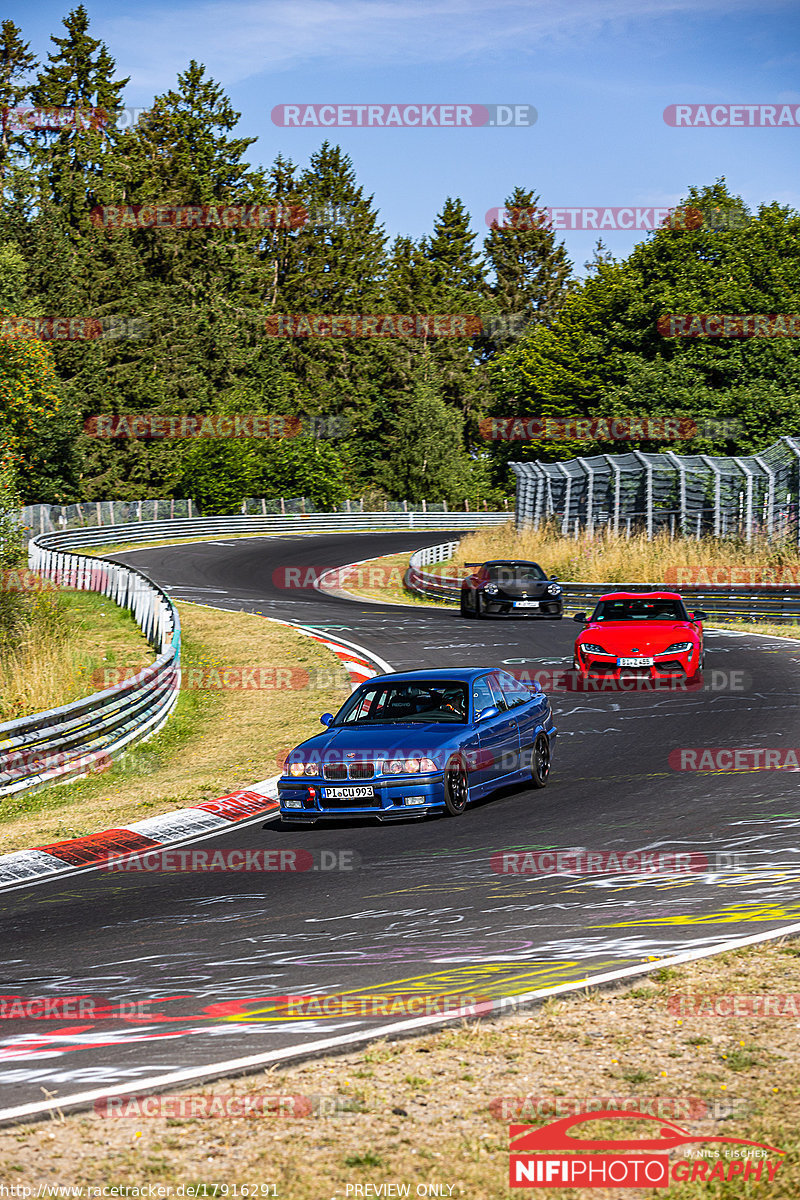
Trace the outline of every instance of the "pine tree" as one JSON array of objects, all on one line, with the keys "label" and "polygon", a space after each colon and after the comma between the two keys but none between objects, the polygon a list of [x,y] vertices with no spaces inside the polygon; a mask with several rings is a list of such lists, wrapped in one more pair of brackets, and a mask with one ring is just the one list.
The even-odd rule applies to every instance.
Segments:
[{"label": "pine tree", "polygon": [[22,42],[21,31],[11,20],[5,19],[0,28],[0,186],[5,194],[8,177],[21,156],[27,153],[29,137],[25,130],[19,128],[13,110],[27,97],[30,87],[29,74],[37,64],[35,56],[30,53],[29,43]]},{"label": "pine tree", "polygon": [[130,78],[114,79],[116,65],[104,43],[90,36],[88,14],[81,4],[64,19],[66,37],[51,37],[57,51],[48,55],[49,63],[39,73],[31,92],[31,100],[37,108],[64,108],[73,110],[74,122],[57,130],[41,130],[34,156],[39,178],[39,198],[41,202],[51,201],[63,212],[71,229],[87,231],[90,209],[107,197],[104,169],[111,159],[120,134],[116,127],[116,118],[122,106],[122,92]]},{"label": "pine tree", "polygon": [[[297,179],[296,195],[309,218],[285,243],[275,311],[287,313],[349,314],[381,312],[385,301],[385,237],[372,201],[358,184],[351,159],[326,140]],[[353,423],[354,461],[368,462],[374,451],[373,409],[378,402],[384,363],[392,350],[376,338],[308,338],[289,341],[285,360],[307,395],[315,398],[314,415],[346,415]]]},{"label": "pine tree", "polygon": [[[473,247],[477,236],[470,231],[470,216],[459,199],[448,198],[435,221],[433,234],[422,241],[422,251],[431,271],[431,290],[430,301],[433,313],[478,315],[485,309],[488,286],[484,263]],[[481,408],[482,372],[476,365],[478,337],[447,336],[430,340],[428,344],[436,377],[436,388],[443,399],[459,410],[467,422],[466,427],[470,435],[474,433],[474,423]]]},{"label": "pine tree", "polygon": [[500,315],[514,318],[514,323],[505,331],[503,324],[499,324],[500,336],[488,338],[484,349],[487,357],[493,356],[514,336],[530,325],[551,324],[569,290],[572,267],[562,243],[556,241],[555,232],[547,226],[546,211],[540,208],[539,197],[532,192],[517,187],[505,202],[505,210],[511,219],[507,224],[493,223],[484,242],[486,257],[495,277],[490,292]]}]

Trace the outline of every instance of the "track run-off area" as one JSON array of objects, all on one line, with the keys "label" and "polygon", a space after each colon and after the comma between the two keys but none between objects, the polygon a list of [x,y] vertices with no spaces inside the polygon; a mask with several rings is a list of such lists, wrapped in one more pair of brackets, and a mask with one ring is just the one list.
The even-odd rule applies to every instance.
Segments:
[{"label": "track run-off area", "polygon": [[[381,825],[369,819],[292,830],[263,815],[201,838],[203,849],[332,851],[345,870],[168,872],[94,870],[15,889],[2,895],[3,995],[87,996],[133,1015],[123,1019],[5,1020],[0,1041],[0,1118],[6,1121],[111,1095],[167,1087],[356,1044],[370,1037],[427,1028],[442,1017],[390,1019],[349,1015],[295,1019],[270,1011],[270,998],[291,995],[477,997],[496,1001],[637,974],[679,956],[709,953],[726,942],[775,934],[800,922],[800,829],[796,772],[789,770],[680,770],[673,752],[682,748],[790,748],[798,746],[797,686],[800,641],[707,629],[704,687],[698,691],[550,693],[559,732],[548,788],[505,790],[454,818]],[[233,539],[134,550],[113,556],[144,571],[176,599],[277,618],[353,643],[398,670],[455,666],[498,666],[534,672],[569,669],[577,626],[570,622],[496,618],[465,622],[454,609],[379,605],[326,594],[313,586],[308,573],[445,541],[450,533],[408,533]],[[498,871],[494,856],[503,851],[703,854],[707,868],[683,873],[526,874]],[[265,744],[262,777],[274,775],[277,747]],[[288,568],[306,587],[281,587]]]}]

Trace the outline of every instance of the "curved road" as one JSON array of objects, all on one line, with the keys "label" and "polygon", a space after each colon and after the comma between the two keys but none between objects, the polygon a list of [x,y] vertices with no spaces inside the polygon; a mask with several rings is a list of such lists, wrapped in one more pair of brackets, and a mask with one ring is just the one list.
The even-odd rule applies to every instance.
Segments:
[{"label": "curved road", "polygon": [[[508,790],[459,817],[385,826],[357,822],[293,831],[259,820],[204,839],[203,848],[295,848],[352,851],[357,870],[295,874],[85,874],[7,893],[1,906],[4,996],[91,996],[98,1003],[138,1005],[134,1020],[6,1020],[0,1040],[0,1119],[12,1119],[48,1091],[62,1104],[93,1089],[132,1091],[167,1084],[176,1072],[225,1072],[233,1060],[321,1044],[385,1027],[385,1022],[352,1016],[289,1022],[270,1018],[268,998],[287,994],[338,993],[510,996],[620,969],[800,921],[797,776],[783,772],[680,772],[670,769],[669,752],[680,747],[779,747],[797,744],[796,681],[800,642],[709,632],[704,690],[691,693],[552,695],[560,735],[550,785],[544,791]],[[421,666],[498,664],[535,670],[569,666],[575,627],[570,621],[460,620],[455,611],[366,604],[279,585],[285,568],[322,568],[442,541],[452,535],[411,533],[236,540],[133,551],[116,556],[149,574],[176,598],[292,620],[358,642],[400,669]],[[489,857],[498,850],[696,851],[707,856],[710,869],[687,877],[524,875],[494,873]],[[273,748],[265,747],[264,775],[270,774]]]}]

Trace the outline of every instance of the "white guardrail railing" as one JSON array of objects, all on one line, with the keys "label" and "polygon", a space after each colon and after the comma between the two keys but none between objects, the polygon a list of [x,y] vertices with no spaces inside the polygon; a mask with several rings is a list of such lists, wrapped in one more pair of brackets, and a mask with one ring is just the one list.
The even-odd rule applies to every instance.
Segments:
[{"label": "white guardrail railing", "polygon": [[156,660],[133,677],[100,692],[58,708],[0,724],[0,799],[55,781],[66,781],[106,767],[116,756],[159,731],[176,705],[180,687],[180,625],[178,613],[166,593],[136,569],[75,552],[84,547],[238,534],[262,535],[446,529],[465,530],[508,522],[510,515],[505,512],[448,513],[444,512],[359,512],[347,514],[242,515],[143,522],[65,530],[33,537],[28,547],[29,568],[57,586],[100,592],[130,610],[157,655]]},{"label": "white guardrail railing", "polygon": [[328,513],[280,515],[240,515],[142,522],[73,529],[43,535],[35,541],[56,550],[81,546],[87,547],[210,536],[229,536],[234,534],[269,535],[320,533],[341,534],[351,532],[425,530],[467,530],[511,522],[514,515],[507,512],[400,512]]},{"label": "white guardrail railing", "polygon": [[180,625],[178,613],[167,595],[137,570],[94,557],[60,551],[46,546],[49,534],[29,542],[29,568],[57,586],[100,593],[131,612],[158,657],[135,676],[98,693],[54,709],[0,724],[0,799],[54,781],[66,781],[102,769],[123,750],[155,733],[166,721],[178,699],[180,684]]},{"label": "white guardrail railing", "polygon": [[[589,583],[559,580],[564,591],[564,609],[569,612],[590,611],[605,593],[622,590],[636,592],[656,590],[679,591],[690,609],[704,610],[715,620],[764,620],[779,623],[800,622],[800,594],[797,589],[774,586],[745,587],[668,585],[657,583]],[[423,567],[449,560],[458,545],[456,540],[418,550],[410,558],[404,582],[408,589],[421,597],[456,604],[460,601],[461,583],[468,573],[461,568],[450,569],[443,575],[423,571]]]}]

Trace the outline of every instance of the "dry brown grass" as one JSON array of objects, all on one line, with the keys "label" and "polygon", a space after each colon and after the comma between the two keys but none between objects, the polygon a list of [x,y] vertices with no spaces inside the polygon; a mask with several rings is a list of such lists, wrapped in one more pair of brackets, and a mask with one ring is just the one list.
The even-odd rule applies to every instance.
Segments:
[{"label": "dry brown grass", "polygon": [[[772,1200],[795,1200],[800,1193],[800,1088],[797,1075],[800,1029],[796,1020],[781,1018],[675,1016],[666,1007],[672,993],[791,992],[799,989],[798,944],[789,942],[741,951],[662,972],[617,991],[577,993],[503,1020],[466,1024],[404,1042],[378,1042],[358,1052],[185,1089],[210,1095],[285,1094],[326,1097],[340,1109],[338,1116],[297,1119],[104,1119],[88,1113],[0,1131],[0,1154],[6,1181],[22,1185],[79,1185],[206,1184],[209,1199],[220,1185],[275,1184],[280,1200],[322,1200],[353,1197],[355,1185],[409,1184],[412,1198],[419,1183],[448,1184],[456,1200],[491,1200],[518,1193],[508,1191],[508,1122],[494,1116],[488,1104],[497,1097],[538,1097],[545,1101],[635,1099],[738,1101],[730,1118],[673,1116],[695,1135],[724,1135],[770,1143],[789,1152],[773,1184],[673,1184],[684,1200],[730,1200],[763,1195]],[[626,1199],[631,1190],[547,1189],[554,1200]],[[530,1124],[546,1124],[553,1116],[529,1116]]]},{"label": "dry brown grass", "polygon": [[[211,686],[184,687],[175,712],[159,735],[135,748],[103,774],[66,785],[48,787],[36,793],[5,799],[0,807],[0,853],[83,835],[208,800],[277,774],[282,756],[299,741],[320,730],[319,716],[324,710],[336,711],[350,691],[349,677],[335,655],[312,639],[254,614],[230,613],[198,605],[178,603],[183,635],[182,661],[185,685],[194,681]],[[220,689],[215,672],[225,668],[265,669],[267,683],[276,669],[284,671],[278,687]],[[309,672],[309,687],[294,673],[298,668]]]},{"label": "dry brown grass", "polygon": [[103,668],[112,668],[134,674],[152,661],[154,654],[132,616],[105,597],[85,592],[43,592],[31,595],[29,614],[13,647],[0,658],[0,721],[7,721],[62,705],[99,690],[93,673]]},{"label": "dry brown grass", "polygon": [[547,572],[563,580],[593,583],[653,582],[677,584],[667,573],[682,568],[695,568],[704,570],[762,568],[778,571],[778,579],[782,568],[789,568],[797,579],[800,558],[793,547],[756,542],[749,544],[732,539],[670,539],[668,533],[658,535],[649,542],[643,533],[627,537],[604,532],[591,537],[585,532],[577,539],[563,536],[558,527],[546,525],[537,530],[516,531],[512,523],[501,526],[478,530],[465,536],[448,566],[463,567],[466,562],[479,562],[493,558],[522,558],[540,562]]}]

